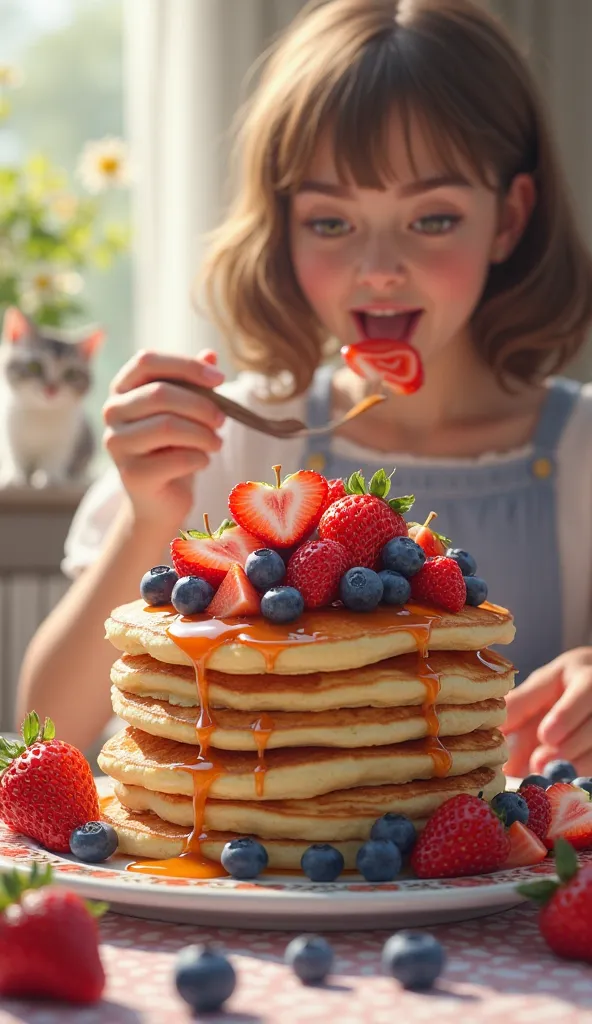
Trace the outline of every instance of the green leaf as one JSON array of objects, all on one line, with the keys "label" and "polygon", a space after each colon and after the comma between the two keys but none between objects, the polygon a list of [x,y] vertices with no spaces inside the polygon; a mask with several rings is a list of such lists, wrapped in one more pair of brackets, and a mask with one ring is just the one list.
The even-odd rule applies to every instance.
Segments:
[{"label": "green leaf", "polygon": [[575,850],[571,844],[563,838],[558,838],[554,844],[554,854],[557,873],[562,882],[568,882],[575,877],[578,871],[579,867],[578,859]]},{"label": "green leaf", "polygon": [[32,711],[27,714],[24,720],[22,728],[22,732],[26,747],[28,747],[37,741],[40,731],[40,721],[36,712]]},{"label": "green leaf", "polygon": [[516,887],[516,891],[532,900],[539,905],[544,905],[555,893],[559,888],[559,884],[555,881],[547,879],[528,883],[521,884]]},{"label": "green leaf", "polygon": [[366,494],[366,484],[365,479],[360,470],[352,474],[349,478],[345,486],[347,494]]},{"label": "green leaf", "polygon": [[191,539],[207,540],[214,539],[219,539],[228,529],[235,528],[237,523],[230,519],[225,519],[218,528],[211,536],[207,533],[196,530],[180,531],[180,535],[184,540]]},{"label": "green leaf", "polygon": [[37,862],[33,860],[30,872],[14,869],[0,874],[0,911],[4,910],[13,903],[19,902],[24,892],[40,888],[50,883],[52,879],[52,870],[50,865],[45,865],[42,870]]},{"label": "green leaf", "polygon": [[218,529],[214,535],[217,538],[221,537],[224,532],[229,529],[236,527],[236,523],[231,519],[228,518],[223,521]]},{"label": "green leaf", "polygon": [[403,514],[408,511],[413,505],[415,501],[415,495],[406,495],[397,498],[388,500],[388,504],[391,509],[399,514]]},{"label": "green leaf", "polygon": [[54,722],[50,718],[46,717],[43,728],[42,739],[45,740],[51,740],[55,738],[56,732]]},{"label": "green leaf", "polygon": [[85,900],[84,903],[90,915],[97,919],[104,915],[109,909],[109,904],[102,902]]},{"label": "green leaf", "polygon": [[389,492],[391,487],[391,480],[386,474],[385,469],[380,469],[372,477],[368,486],[368,493],[376,496],[385,499]]}]

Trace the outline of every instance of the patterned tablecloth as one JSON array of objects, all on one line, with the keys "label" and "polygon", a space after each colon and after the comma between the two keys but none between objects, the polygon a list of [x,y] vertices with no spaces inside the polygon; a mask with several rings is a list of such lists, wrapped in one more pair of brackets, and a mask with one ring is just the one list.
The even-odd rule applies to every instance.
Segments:
[{"label": "patterned tablecloth", "polygon": [[109,913],[101,922],[102,954],[109,981],[102,1003],[90,1009],[74,1009],[53,1005],[5,1001],[0,1007],[0,1024],[26,1021],[35,1024],[145,1024],[191,1021],[191,1014],[176,993],[173,977],[174,954],[186,944],[209,940],[221,942],[231,957],[238,976],[237,987],[223,1014],[201,1018],[236,1024],[323,1022],[334,1020],[342,1024],[381,1024],[452,1021],[462,1024],[527,1024],[592,1022],[592,967],[560,960],[549,952],[537,930],[535,907],[523,905],[513,910],[464,923],[429,928],[446,946],[448,965],[436,988],[429,994],[408,993],[380,972],[380,952],[388,932],[328,933],[336,954],[335,971],[326,987],[305,988],[283,963],[283,951],[292,934],[201,928],[138,920]]}]

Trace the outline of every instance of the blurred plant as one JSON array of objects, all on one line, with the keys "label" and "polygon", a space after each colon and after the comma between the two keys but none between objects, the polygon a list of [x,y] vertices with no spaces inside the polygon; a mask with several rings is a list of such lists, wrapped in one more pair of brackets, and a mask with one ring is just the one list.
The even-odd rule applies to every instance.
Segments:
[{"label": "blurred plant", "polygon": [[[114,186],[123,187],[129,183],[129,159],[125,143],[119,139],[108,137],[86,144],[79,159],[77,175],[83,187],[94,196],[77,195],[66,172],[42,154],[33,155],[18,165],[0,166],[0,317],[8,305],[15,305],[43,324],[60,327],[88,313],[82,295],[84,288],[83,271],[95,267],[106,270],[129,245],[129,226],[122,222],[106,222],[103,217],[103,202],[97,195]],[[21,83],[18,69],[0,65],[0,122],[10,117],[8,91]]]}]

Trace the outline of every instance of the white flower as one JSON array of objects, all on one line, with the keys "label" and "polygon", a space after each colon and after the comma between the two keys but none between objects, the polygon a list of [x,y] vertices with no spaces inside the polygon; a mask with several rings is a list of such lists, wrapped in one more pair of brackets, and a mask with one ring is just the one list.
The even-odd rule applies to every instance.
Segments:
[{"label": "white flower", "polygon": [[23,75],[21,70],[14,65],[4,64],[0,64],[0,88],[2,87],[12,89],[20,87],[23,81]]},{"label": "white flower", "polygon": [[124,187],[130,183],[130,168],[128,148],[125,142],[121,139],[113,137],[106,137],[100,140],[88,142],[85,146],[80,156],[77,168],[77,174],[82,183],[89,192],[98,193],[110,186]]},{"label": "white flower", "polygon": [[81,291],[84,283],[81,275],[74,271],[64,271],[47,264],[39,264],[26,270],[20,283],[21,305],[25,313],[34,314],[43,304],[55,301],[61,294],[74,295]]}]

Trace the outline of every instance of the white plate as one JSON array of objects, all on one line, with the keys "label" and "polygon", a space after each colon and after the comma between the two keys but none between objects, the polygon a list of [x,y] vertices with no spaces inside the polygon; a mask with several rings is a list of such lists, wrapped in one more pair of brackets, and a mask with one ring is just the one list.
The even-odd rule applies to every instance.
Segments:
[{"label": "white plate", "polygon": [[[242,882],[227,878],[200,880],[142,875],[125,871],[128,858],[114,857],[104,865],[86,865],[74,858],[48,853],[31,840],[14,833],[0,823],[0,871],[35,860],[53,865],[55,882],[85,897],[108,902],[112,910],[136,916],[210,926],[277,929],[316,928],[336,930],[403,927],[464,920],[508,909],[524,900],[515,890],[518,883],[555,875],[552,857],[537,866],[500,871],[493,874],[442,880],[402,879],[392,883],[371,884],[352,876],[332,884],[314,883],[303,877],[267,875],[253,882]],[[579,855],[592,864],[592,851]]]}]

